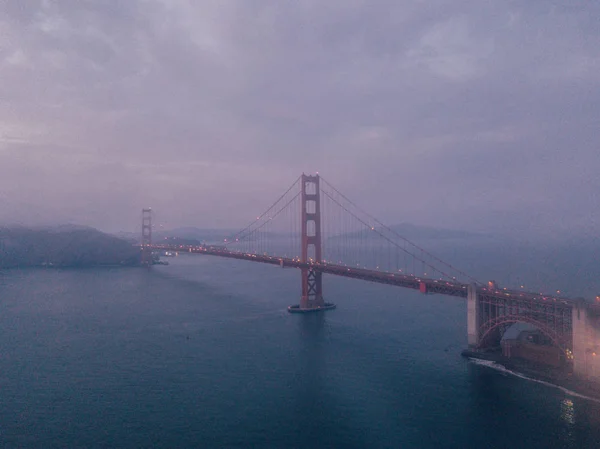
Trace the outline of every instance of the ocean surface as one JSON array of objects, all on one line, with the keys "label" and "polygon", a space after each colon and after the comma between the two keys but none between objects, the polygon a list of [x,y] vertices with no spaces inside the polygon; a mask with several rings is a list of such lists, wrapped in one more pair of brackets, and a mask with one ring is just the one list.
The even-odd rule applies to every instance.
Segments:
[{"label": "ocean surface", "polygon": [[329,276],[323,281],[327,300],[338,304],[337,310],[306,316],[288,314],[285,307],[299,300],[300,276],[299,271],[206,256],[181,256],[169,259],[170,265],[143,269],[38,269],[10,270],[0,273],[0,448],[378,448],[600,448],[600,403],[460,357],[460,352],[466,345],[466,306],[463,300]]}]

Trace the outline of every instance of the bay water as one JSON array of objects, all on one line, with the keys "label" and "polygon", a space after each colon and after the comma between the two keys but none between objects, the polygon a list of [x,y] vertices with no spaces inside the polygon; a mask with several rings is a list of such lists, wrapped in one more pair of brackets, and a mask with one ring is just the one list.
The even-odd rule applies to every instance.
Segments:
[{"label": "bay water", "polygon": [[436,295],[424,295],[394,287],[329,276],[324,277],[325,300],[337,303],[337,310],[311,315],[291,315],[285,308],[299,300],[300,273],[296,270],[206,256],[183,255],[169,259],[170,265],[151,268],[41,269],[6,270],[0,274],[0,447],[9,448],[387,448],[600,448],[600,403],[464,359],[459,352],[466,347],[466,305],[464,300]]}]

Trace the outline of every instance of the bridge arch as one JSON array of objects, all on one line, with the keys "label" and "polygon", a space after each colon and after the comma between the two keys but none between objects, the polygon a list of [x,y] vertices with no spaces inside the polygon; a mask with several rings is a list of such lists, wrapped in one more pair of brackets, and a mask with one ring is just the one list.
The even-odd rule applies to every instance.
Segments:
[{"label": "bridge arch", "polygon": [[482,325],[480,329],[480,339],[479,348],[489,347],[490,341],[495,332],[501,331],[501,337],[506,330],[505,326],[517,323],[526,323],[532,325],[548,338],[549,338],[553,345],[559,349],[566,359],[569,359],[569,354],[571,345],[569,339],[569,335],[565,336],[558,333],[550,326],[544,322],[526,315],[519,315],[512,314],[508,315],[504,315],[491,319]]}]

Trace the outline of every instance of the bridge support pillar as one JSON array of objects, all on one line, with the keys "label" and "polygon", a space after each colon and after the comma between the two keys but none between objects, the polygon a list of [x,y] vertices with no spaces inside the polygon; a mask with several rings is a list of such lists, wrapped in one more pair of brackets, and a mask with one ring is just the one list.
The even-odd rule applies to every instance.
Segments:
[{"label": "bridge support pillar", "polygon": [[301,255],[301,262],[310,266],[301,268],[302,294],[299,305],[287,307],[289,312],[308,312],[324,310],[335,308],[334,304],[324,303],[322,287],[322,272],[318,271],[318,267],[322,260],[321,233],[320,180],[318,175],[311,176],[303,174],[301,178]]},{"label": "bridge support pillar", "polygon": [[152,251],[151,247],[152,243],[152,211],[149,207],[148,209],[142,209],[142,225],[141,248],[141,265],[144,266],[149,267],[153,264],[152,255]]},{"label": "bridge support pillar", "polygon": [[597,382],[600,382],[600,314],[595,312],[582,301],[578,304],[572,310],[573,351],[572,355],[573,363],[573,373],[579,377]]},{"label": "bridge support pillar", "polygon": [[468,286],[467,305],[467,323],[468,345],[470,348],[474,348],[478,346],[480,342],[480,335],[479,335],[481,323],[481,310],[477,287],[474,283]]}]

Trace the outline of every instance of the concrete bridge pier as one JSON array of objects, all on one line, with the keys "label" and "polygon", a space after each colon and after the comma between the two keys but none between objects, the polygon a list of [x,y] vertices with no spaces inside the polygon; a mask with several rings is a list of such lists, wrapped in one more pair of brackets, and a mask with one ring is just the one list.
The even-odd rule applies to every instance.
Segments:
[{"label": "concrete bridge pier", "polygon": [[572,308],[573,350],[573,373],[579,377],[592,381],[600,382],[600,312],[582,301]]},{"label": "concrete bridge pier", "polygon": [[502,299],[498,298],[495,294],[486,293],[479,290],[476,284],[469,284],[467,292],[467,320],[468,346],[472,349],[484,347],[495,347],[500,346],[502,335],[501,329],[493,324],[501,315]]},{"label": "concrete bridge pier", "polygon": [[471,284],[468,286],[467,305],[467,322],[468,344],[469,348],[475,348],[480,344],[479,332],[481,325],[481,310],[478,297],[476,284]]}]

